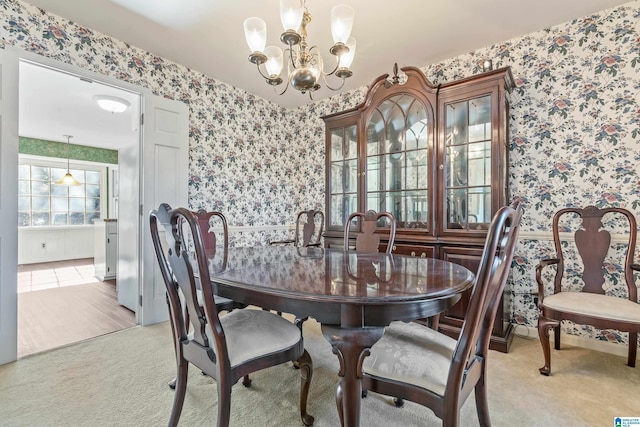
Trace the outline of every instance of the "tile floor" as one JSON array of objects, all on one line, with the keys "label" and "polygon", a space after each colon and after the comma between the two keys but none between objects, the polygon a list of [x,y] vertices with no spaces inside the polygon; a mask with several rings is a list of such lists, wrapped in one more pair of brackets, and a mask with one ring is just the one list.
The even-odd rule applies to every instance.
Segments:
[{"label": "tile floor", "polygon": [[34,291],[53,288],[86,284],[100,282],[95,276],[93,258],[87,258],[85,259],[42,263],[23,265],[18,265],[18,293]]}]

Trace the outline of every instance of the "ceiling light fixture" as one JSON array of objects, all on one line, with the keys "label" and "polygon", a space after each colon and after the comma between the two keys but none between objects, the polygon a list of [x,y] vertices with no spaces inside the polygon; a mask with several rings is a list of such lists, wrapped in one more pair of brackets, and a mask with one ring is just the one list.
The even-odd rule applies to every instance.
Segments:
[{"label": "ceiling light fixture", "polygon": [[105,95],[95,95],[93,98],[98,104],[102,109],[112,113],[120,113],[125,111],[131,104],[124,99],[118,97]]},{"label": "ceiling light fixture", "polygon": [[[275,87],[284,82],[281,76],[283,65],[283,55],[287,56],[288,69],[285,88],[279,95],[284,94],[290,85],[303,94],[308,92],[311,98],[314,91],[320,89],[320,78],[328,88],[335,91],[342,88],[346,79],[353,74],[350,67],[355,54],[356,40],[350,36],[354,18],[354,9],[347,5],[336,5],[331,10],[331,29],[334,45],[328,50],[337,60],[332,72],[325,72],[321,55],[317,46],[308,47],[306,26],[311,22],[312,18],[306,7],[306,0],[280,0],[281,21],[285,31],[280,35],[280,41],[288,46],[284,52],[277,46],[269,46],[265,48],[267,33],[265,21],[254,16],[243,21],[246,40],[251,52],[248,60],[257,65],[258,70],[267,83]],[[342,79],[340,86],[334,88],[328,84],[326,77],[332,75]],[[267,74],[259,67],[264,64]]]},{"label": "ceiling light fixture", "polygon": [[70,139],[73,137],[70,135],[62,135],[67,138],[67,172],[63,177],[53,182],[57,185],[72,186],[78,186],[81,184],[71,175],[69,166],[70,158]]}]

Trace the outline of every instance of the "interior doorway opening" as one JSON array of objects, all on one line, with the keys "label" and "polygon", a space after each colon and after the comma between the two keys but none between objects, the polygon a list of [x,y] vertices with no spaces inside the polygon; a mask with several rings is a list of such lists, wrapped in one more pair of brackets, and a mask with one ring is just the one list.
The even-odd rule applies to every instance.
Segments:
[{"label": "interior doorway opening", "polygon": [[[123,225],[128,230],[135,230],[134,236],[125,237],[127,245],[137,248],[139,191],[137,179],[127,181],[123,192],[117,175],[139,176],[140,129],[139,124],[141,97],[138,93],[30,61],[21,60],[19,64],[19,190],[18,199],[19,219],[18,242],[18,357],[133,326],[137,323],[137,306],[134,302],[139,292],[137,279],[120,281],[115,272],[107,277],[97,271],[94,261],[98,251],[94,219],[114,221],[119,229],[121,221],[135,223]],[[81,179],[81,187],[61,188],[55,184],[55,172],[65,168],[64,161],[74,176],[92,168],[100,173],[99,182]],[[127,107],[122,113],[102,110],[96,100],[106,97],[123,100]],[[67,159],[60,157],[61,143],[70,141],[64,135],[73,135],[72,150],[67,147]],[[117,271],[118,253],[116,246],[114,263],[112,268]],[[121,293],[120,285],[136,287]],[[45,169],[49,176],[36,176]],[[119,298],[120,293],[134,297]],[[126,212],[135,207],[135,213]]]}]

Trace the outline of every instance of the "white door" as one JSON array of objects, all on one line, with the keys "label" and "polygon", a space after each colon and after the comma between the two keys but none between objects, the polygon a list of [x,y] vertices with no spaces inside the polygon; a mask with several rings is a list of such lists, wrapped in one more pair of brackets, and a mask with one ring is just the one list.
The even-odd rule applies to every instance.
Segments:
[{"label": "white door", "polygon": [[142,253],[141,274],[142,294],[139,320],[141,324],[146,325],[163,321],[168,319],[168,311],[165,298],[165,286],[160,273],[151,239],[148,213],[164,202],[174,207],[180,206],[187,207],[188,199],[188,108],[186,104],[154,96],[144,96],[143,149],[142,162],[142,204],[140,209]]},{"label": "white door", "polygon": [[118,302],[136,313],[136,322],[140,324],[140,314],[138,310],[138,305],[140,288],[139,284],[140,242],[140,167],[140,141],[138,140],[120,149],[118,155],[118,204],[118,260],[116,285],[117,289]]},{"label": "white door", "polygon": [[0,231],[0,364],[4,364],[17,359],[17,264],[18,242],[17,226],[18,222],[17,213],[18,124],[18,72],[19,68],[17,55],[9,50],[1,49],[0,54]]}]

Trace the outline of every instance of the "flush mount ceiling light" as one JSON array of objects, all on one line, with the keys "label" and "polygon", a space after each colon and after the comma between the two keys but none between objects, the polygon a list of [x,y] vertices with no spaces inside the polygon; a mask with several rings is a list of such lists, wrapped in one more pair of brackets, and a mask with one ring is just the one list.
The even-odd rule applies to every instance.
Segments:
[{"label": "flush mount ceiling light", "polygon": [[[280,9],[281,19],[284,30],[280,37],[280,41],[287,46],[284,52],[277,46],[269,46],[265,48],[267,33],[265,20],[255,17],[248,18],[244,22],[245,37],[251,51],[249,61],[257,65],[258,71],[268,84],[274,87],[284,82],[281,76],[283,65],[283,58],[287,62],[286,85],[280,95],[284,94],[290,85],[303,94],[309,92],[310,96],[321,87],[320,80],[331,90],[338,90],[343,87],[346,79],[352,75],[350,68],[355,52],[356,41],[350,36],[354,18],[354,9],[346,5],[335,5],[331,11],[331,28],[334,44],[328,51],[335,57],[335,65],[331,72],[324,71],[323,60],[317,46],[308,46],[306,26],[311,22],[312,18],[306,7],[306,0],[280,0]],[[333,88],[328,83],[326,77],[332,75],[342,79],[340,86]],[[263,63],[266,70],[266,75],[260,67]]]},{"label": "flush mount ceiling light", "polygon": [[118,97],[105,95],[95,95],[93,98],[103,110],[113,113],[120,113],[125,111],[131,104],[126,100]]},{"label": "flush mount ceiling light", "polygon": [[70,135],[63,135],[67,140],[67,172],[63,177],[53,182],[57,185],[70,186],[79,186],[80,184],[71,174],[69,165],[70,159],[69,161],[70,155],[70,139],[73,137]]}]

